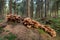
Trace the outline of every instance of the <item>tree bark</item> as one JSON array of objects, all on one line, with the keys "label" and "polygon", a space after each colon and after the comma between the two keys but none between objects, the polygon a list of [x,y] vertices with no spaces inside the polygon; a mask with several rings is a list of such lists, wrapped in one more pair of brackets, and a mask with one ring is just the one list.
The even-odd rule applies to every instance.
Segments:
[{"label": "tree bark", "polygon": [[12,14],[12,0],[9,1],[9,6],[10,14]]},{"label": "tree bark", "polygon": [[30,13],[31,18],[33,18],[33,10],[34,12],[33,7],[33,0],[31,0],[31,2]]},{"label": "tree bark", "polygon": [[31,17],[30,14],[30,7],[31,5],[30,4],[31,0],[26,0],[26,15],[27,17]]},{"label": "tree bark", "polygon": [[37,6],[36,11],[36,15],[35,13],[36,18],[40,18],[40,0],[37,0],[36,2]]}]

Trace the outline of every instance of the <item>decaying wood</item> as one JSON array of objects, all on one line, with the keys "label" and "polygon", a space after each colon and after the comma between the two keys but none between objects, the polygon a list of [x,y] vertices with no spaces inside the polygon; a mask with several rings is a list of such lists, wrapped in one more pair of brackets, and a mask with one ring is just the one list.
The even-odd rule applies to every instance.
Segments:
[{"label": "decaying wood", "polygon": [[[29,28],[34,28],[32,27],[36,28],[41,28],[42,29],[53,37],[57,36],[56,35],[56,33],[54,29],[53,29],[49,26],[40,24],[40,23],[36,21],[29,18],[25,18],[24,23],[23,21],[24,25],[25,25]],[[32,26],[32,25],[33,25],[34,26]]]},{"label": "decaying wood", "polygon": [[44,25],[30,18],[22,18],[22,17],[18,15],[14,15],[10,14],[9,16],[8,14],[6,18],[8,23],[10,21],[11,22],[15,22],[20,23],[22,20],[23,25],[24,25],[28,28],[39,28],[43,30],[49,34],[53,37],[57,36],[56,35],[56,34],[55,30],[50,27],[51,26]]}]

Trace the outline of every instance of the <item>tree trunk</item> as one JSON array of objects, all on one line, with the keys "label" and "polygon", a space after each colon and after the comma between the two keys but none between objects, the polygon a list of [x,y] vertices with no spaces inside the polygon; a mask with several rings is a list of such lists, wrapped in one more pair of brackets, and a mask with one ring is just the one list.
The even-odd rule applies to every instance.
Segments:
[{"label": "tree trunk", "polygon": [[12,14],[12,0],[9,1],[9,6],[10,14]]},{"label": "tree trunk", "polygon": [[17,9],[16,0],[15,0],[14,5],[14,14],[17,14]]},{"label": "tree trunk", "polygon": [[31,0],[31,2],[30,13],[31,18],[33,18],[33,10],[34,12],[33,7],[33,0]]},{"label": "tree trunk", "polygon": [[46,0],[45,1],[45,17],[44,15],[45,19],[47,15],[46,12]]},{"label": "tree trunk", "polygon": [[4,2],[6,1],[2,0],[1,1],[1,13],[0,18],[4,18],[4,7],[5,3]]},{"label": "tree trunk", "polygon": [[40,18],[40,0],[37,0],[36,2],[37,6],[36,11],[36,15],[35,13],[36,18]]},{"label": "tree trunk", "polygon": [[27,11],[26,9],[27,13],[27,17],[30,17],[30,7],[31,5],[30,4],[31,0],[26,0],[26,4],[27,8],[26,6]]},{"label": "tree trunk", "polygon": [[43,11],[44,13],[43,6],[43,0],[41,0],[41,6],[40,13],[42,19],[43,17]]}]

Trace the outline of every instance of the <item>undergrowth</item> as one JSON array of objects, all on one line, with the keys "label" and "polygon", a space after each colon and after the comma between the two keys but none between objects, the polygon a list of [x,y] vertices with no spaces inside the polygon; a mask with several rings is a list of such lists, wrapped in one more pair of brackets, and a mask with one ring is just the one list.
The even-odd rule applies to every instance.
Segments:
[{"label": "undergrowth", "polygon": [[44,30],[40,29],[38,29],[39,33],[44,34],[46,32]]},{"label": "undergrowth", "polygon": [[11,33],[10,32],[8,36],[7,34],[4,38],[10,40],[15,40],[17,38],[16,35],[15,35]]},{"label": "undergrowth", "polygon": [[53,22],[51,25],[52,28],[56,30],[56,31],[60,33],[60,18],[53,18],[51,19]]}]

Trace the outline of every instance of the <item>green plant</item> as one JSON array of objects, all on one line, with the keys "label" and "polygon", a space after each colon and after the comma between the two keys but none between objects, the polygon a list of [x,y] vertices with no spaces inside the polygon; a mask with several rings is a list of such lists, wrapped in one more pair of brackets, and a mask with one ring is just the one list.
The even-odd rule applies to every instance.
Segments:
[{"label": "green plant", "polygon": [[52,28],[56,29],[58,31],[59,28],[60,30],[60,18],[52,18],[51,20],[55,23],[51,24]]},{"label": "green plant", "polygon": [[0,22],[4,21],[2,20],[4,19],[0,19]]},{"label": "green plant", "polygon": [[9,30],[6,30],[6,32],[9,32]]},{"label": "green plant", "polygon": [[0,29],[0,33],[4,32],[5,31],[1,26]]},{"label": "green plant", "polygon": [[11,33],[10,32],[8,36],[7,34],[4,38],[8,39],[9,40],[15,40],[16,37],[17,36]]},{"label": "green plant", "polygon": [[46,33],[41,29],[38,29],[39,33],[44,33],[42,34]]},{"label": "green plant", "polygon": [[2,38],[0,38],[0,40],[4,39]]}]

